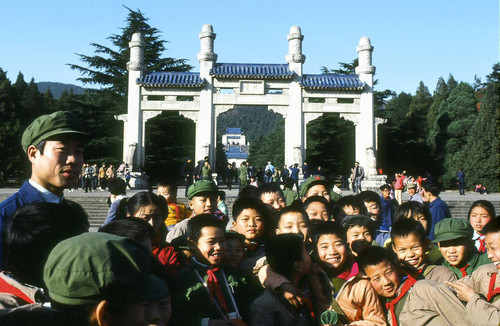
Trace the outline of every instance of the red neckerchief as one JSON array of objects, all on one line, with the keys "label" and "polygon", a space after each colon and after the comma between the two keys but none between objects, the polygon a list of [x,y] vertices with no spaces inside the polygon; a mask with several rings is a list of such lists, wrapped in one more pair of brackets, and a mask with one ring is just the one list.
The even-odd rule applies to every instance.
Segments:
[{"label": "red neckerchief", "polygon": [[343,272],[335,276],[338,278],[340,278],[347,281],[348,280],[352,277],[358,274],[359,271],[358,264],[351,259],[349,259],[346,263],[347,267],[348,266],[346,270]]},{"label": "red neckerchief", "polygon": [[312,301],[307,298],[304,296],[300,296],[305,303],[308,310],[309,315],[312,317],[312,320],[315,320],[315,316],[312,305]]},{"label": "red neckerchief", "polygon": [[219,271],[219,267],[216,267],[211,269],[207,269],[207,285],[209,289],[211,300],[212,303],[214,298],[214,293],[217,301],[221,307],[221,308],[225,310],[224,312],[226,315],[229,311],[229,310],[220,285],[216,277],[215,272]]},{"label": "red neckerchief", "polygon": [[478,239],[480,243],[480,246],[478,250],[480,253],[484,253],[486,252],[485,243],[485,236],[482,234],[476,231],[479,235],[480,237]]},{"label": "red neckerchief", "polygon": [[394,326],[398,326],[397,320],[395,312],[395,305],[404,297],[417,281],[413,276],[409,275],[407,279],[402,286],[401,290],[398,296],[390,302],[386,302],[386,308],[390,311],[392,319],[392,325]]},{"label": "red neckerchief", "polygon": [[466,264],[464,267],[460,268],[459,269],[462,274],[462,277],[464,277],[468,275],[466,271],[466,268],[470,266],[469,264]]},{"label": "red neckerchief", "polygon": [[178,223],[180,219],[180,211],[179,206],[175,203],[170,203],[169,205],[168,203],[169,209],[172,205],[173,206],[176,214],[176,223]]},{"label": "red neckerchief", "polygon": [[8,293],[16,296],[29,304],[31,304],[35,302],[31,299],[24,293],[19,289],[6,282],[3,278],[0,278],[0,293]]},{"label": "red neckerchief", "polygon": [[489,303],[493,297],[498,294],[500,294],[500,287],[498,288],[494,288],[496,280],[497,275],[496,271],[491,277],[490,279],[488,291],[487,300]]}]

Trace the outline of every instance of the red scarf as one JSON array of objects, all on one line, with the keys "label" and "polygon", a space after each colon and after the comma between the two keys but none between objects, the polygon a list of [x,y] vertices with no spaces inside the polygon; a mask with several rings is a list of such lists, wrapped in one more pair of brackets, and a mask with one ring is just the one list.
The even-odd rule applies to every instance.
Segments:
[{"label": "red scarf", "polygon": [[208,277],[207,278],[207,285],[209,289],[211,301],[212,303],[214,299],[214,295],[215,293],[215,298],[218,303],[223,310],[226,315],[229,311],[229,310],[220,285],[216,277],[215,272],[219,271],[219,267],[215,267],[215,268],[207,270]]},{"label": "red scarf", "polygon": [[466,268],[470,266],[469,264],[466,264],[464,267],[460,268],[459,269],[462,274],[462,277],[464,277],[468,275],[466,271]]},{"label": "red scarf", "polygon": [[394,326],[398,326],[397,320],[395,312],[395,305],[404,297],[417,281],[415,278],[410,275],[409,274],[407,279],[402,286],[401,290],[398,296],[390,302],[386,302],[386,309],[390,310],[392,321],[392,325]]},{"label": "red scarf", "polygon": [[480,243],[480,246],[478,250],[480,253],[484,253],[486,252],[485,243],[485,236],[483,234],[479,233],[478,233],[480,237],[478,239]]},{"label": "red scarf", "polygon": [[24,293],[19,289],[6,282],[3,278],[0,278],[0,293],[8,293],[14,295],[19,298],[30,304],[34,303],[35,302],[31,299]]},{"label": "red scarf", "polygon": [[346,271],[343,272],[337,275],[336,277],[340,278],[347,281],[348,280],[354,276],[358,274],[359,270],[358,265],[355,261],[353,264],[353,261],[349,261],[345,263],[351,265],[347,267]]},{"label": "red scarf", "polygon": [[491,300],[495,295],[500,294],[500,288],[494,288],[497,276],[497,275],[496,271],[491,277],[490,279],[488,291],[487,300],[489,302],[491,302]]}]

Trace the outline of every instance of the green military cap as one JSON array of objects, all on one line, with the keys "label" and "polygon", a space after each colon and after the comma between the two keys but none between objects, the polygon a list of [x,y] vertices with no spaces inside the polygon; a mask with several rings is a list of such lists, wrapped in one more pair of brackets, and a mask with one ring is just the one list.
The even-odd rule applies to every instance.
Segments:
[{"label": "green military cap", "polygon": [[417,184],[415,183],[408,183],[407,185],[407,189],[415,188],[415,189],[417,188]]},{"label": "green military cap", "polygon": [[319,184],[324,185],[325,187],[329,187],[328,183],[324,177],[319,175],[312,175],[303,182],[300,187],[300,197],[305,197],[308,190],[310,188],[314,186]]},{"label": "green military cap", "polygon": [[457,218],[445,218],[436,224],[434,228],[434,238],[433,242],[440,242],[462,238],[472,238],[473,234],[473,230],[469,223],[465,219]]},{"label": "green military cap", "polygon": [[31,145],[36,145],[40,142],[56,135],[68,134],[87,135],[79,118],[73,113],[65,111],[60,111],[50,114],[41,116],[34,120],[26,129],[23,134],[21,143],[24,151],[27,152],[28,147]]},{"label": "green military cap", "polygon": [[216,195],[218,194],[218,188],[214,181],[208,180],[199,180],[190,186],[188,189],[187,195],[188,199],[192,199],[193,197],[205,192],[213,192],[215,196]]},{"label": "green military cap", "polygon": [[147,248],[135,240],[105,233],[95,232],[89,232],[60,242],[51,252],[44,267],[44,280],[52,300],[62,304],[76,306],[81,305],[94,304],[104,300],[126,300],[130,302],[142,299],[146,300],[161,295],[160,280],[150,277],[154,260]]}]

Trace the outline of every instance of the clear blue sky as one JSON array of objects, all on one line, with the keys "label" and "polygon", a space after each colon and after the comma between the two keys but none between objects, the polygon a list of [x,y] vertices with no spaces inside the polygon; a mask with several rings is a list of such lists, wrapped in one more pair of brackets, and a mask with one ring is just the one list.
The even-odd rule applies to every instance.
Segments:
[{"label": "clear blue sky", "polygon": [[475,74],[484,81],[493,64],[499,61],[499,0],[464,0],[442,1],[430,0],[408,1],[403,0],[311,1],[265,1],[223,0],[203,1],[199,0],[99,1],[49,1],[18,0],[0,2],[1,49],[0,54],[0,68],[7,72],[13,83],[20,70],[28,81],[33,77],[37,81],[54,81],[81,85],[77,80],[80,74],[68,68],[67,63],[80,63],[76,53],[91,55],[93,50],[89,43],[109,44],[105,37],[120,32],[119,28],[124,26],[127,11],[122,5],[141,10],[149,19],[149,23],[160,30],[163,38],[169,41],[166,57],[185,58],[198,70],[196,55],[199,51],[198,34],[205,23],[212,24],[216,33],[215,48],[219,62],[266,63],[284,63],[288,48],[286,36],[291,25],[299,25],[304,35],[303,52],[306,56],[304,73],[320,73],[320,67],[338,68],[338,62],[349,62],[357,56],[356,47],[361,36],[369,36],[374,47],[373,62],[377,69],[378,88],[414,93],[420,81],[424,81],[432,93],[440,76],[447,77],[451,72],[457,80],[473,83]]}]

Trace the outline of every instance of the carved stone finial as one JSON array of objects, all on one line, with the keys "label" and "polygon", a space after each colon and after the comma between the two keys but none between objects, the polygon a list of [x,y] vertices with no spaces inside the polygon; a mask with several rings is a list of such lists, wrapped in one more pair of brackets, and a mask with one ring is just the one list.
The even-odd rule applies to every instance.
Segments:
[{"label": "carved stone finial", "polygon": [[202,28],[200,35],[199,33],[200,43],[200,53],[197,54],[198,61],[217,61],[217,54],[214,53],[214,41],[217,35],[213,31],[212,25],[208,24],[204,24]]},{"label": "carved stone finial", "polygon": [[373,47],[368,37],[365,36],[360,39],[359,44],[356,49],[358,53],[358,66],[355,70],[356,74],[375,74],[375,68],[372,64],[372,55]]},{"label": "carved stone finial", "polygon": [[145,45],[143,37],[141,33],[134,33],[131,38],[131,42],[129,42],[130,54],[130,60],[127,64],[127,70],[133,70],[139,71],[145,69],[144,60],[144,51]]},{"label": "carved stone finial", "polygon": [[289,44],[289,53],[286,57],[286,60],[289,64],[290,62],[305,63],[305,55],[302,54],[302,41],[304,37],[301,33],[301,30],[299,26],[292,26],[289,33],[287,37]]}]

